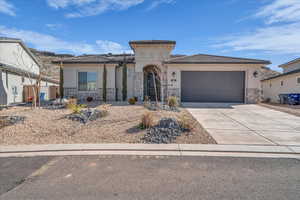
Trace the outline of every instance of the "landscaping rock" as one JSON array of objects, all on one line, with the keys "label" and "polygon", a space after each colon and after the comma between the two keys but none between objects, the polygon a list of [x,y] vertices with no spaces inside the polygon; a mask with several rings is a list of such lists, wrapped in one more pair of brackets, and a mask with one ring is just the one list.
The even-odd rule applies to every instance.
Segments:
[{"label": "landscaping rock", "polygon": [[57,99],[53,101],[51,101],[48,105],[44,106],[44,108],[52,110],[62,109],[66,108],[67,104],[68,104],[68,100],[64,98],[62,99]]},{"label": "landscaping rock", "polygon": [[88,123],[90,121],[94,121],[101,117],[101,111],[96,109],[88,109],[80,111],[80,113],[73,113],[67,116],[68,119],[75,121],[77,121],[84,124]]},{"label": "landscaping rock", "polygon": [[171,107],[167,105],[159,105],[161,104],[157,105],[156,103],[149,103],[145,104],[145,107],[150,110],[153,111],[163,110],[168,111],[176,112],[180,112],[181,111],[177,108],[179,107]]},{"label": "landscaping rock", "polygon": [[7,126],[9,126],[19,123],[24,122],[25,118],[26,117],[20,116],[0,116],[0,128]]},{"label": "landscaping rock", "polygon": [[157,126],[150,128],[142,139],[145,143],[164,144],[171,143],[176,140],[177,137],[182,135],[183,132],[177,120],[172,118],[164,118],[160,120]]}]

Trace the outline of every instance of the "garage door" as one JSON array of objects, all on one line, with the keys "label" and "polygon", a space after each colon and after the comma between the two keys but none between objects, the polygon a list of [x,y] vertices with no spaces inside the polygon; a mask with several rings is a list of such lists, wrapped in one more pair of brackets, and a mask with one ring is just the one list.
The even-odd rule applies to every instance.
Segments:
[{"label": "garage door", "polygon": [[237,71],[190,71],[182,71],[181,74],[181,97],[183,102],[235,102],[240,103],[244,102],[245,80],[245,72]]}]

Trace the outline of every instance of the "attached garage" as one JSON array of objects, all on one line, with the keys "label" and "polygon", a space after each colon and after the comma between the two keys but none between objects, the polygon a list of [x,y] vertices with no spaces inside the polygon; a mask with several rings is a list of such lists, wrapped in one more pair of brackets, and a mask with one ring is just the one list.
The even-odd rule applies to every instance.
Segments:
[{"label": "attached garage", "polygon": [[245,99],[245,71],[181,71],[181,98],[182,102],[221,102],[240,103],[244,103]]}]

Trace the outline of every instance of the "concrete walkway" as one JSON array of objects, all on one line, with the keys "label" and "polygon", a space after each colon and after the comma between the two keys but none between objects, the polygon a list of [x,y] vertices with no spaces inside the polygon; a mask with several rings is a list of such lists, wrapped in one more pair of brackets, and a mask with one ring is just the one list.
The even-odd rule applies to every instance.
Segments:
[{"label": "concrete walkway", "polygon": [[257,105],[219,104],[186,104],[184,105],[187,109],[212,136],[216,140],[218,144],[244,144],[267,145],[300,145],[300,117],[277,111]]}]

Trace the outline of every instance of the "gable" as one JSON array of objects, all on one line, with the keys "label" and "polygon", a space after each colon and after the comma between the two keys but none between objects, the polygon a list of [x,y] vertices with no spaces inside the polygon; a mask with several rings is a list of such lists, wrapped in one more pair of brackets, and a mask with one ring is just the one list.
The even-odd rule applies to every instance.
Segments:
[{"label": "gable", "polygon": [[13,66],[22,70],[27,71],[34,74],[39,74],[39,66],[37,62],[32,57],[28,51],[18,42],[11,42],[1,41],[0,44],[0,62],[7,65],[12,66]]}]

